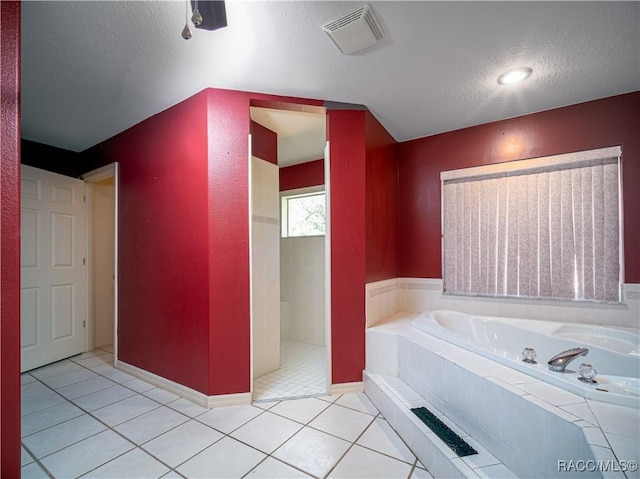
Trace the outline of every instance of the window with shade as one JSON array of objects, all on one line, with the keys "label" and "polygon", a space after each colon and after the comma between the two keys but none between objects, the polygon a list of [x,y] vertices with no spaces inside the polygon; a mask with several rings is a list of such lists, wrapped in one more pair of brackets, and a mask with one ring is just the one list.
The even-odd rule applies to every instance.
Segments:
[{"label": "window with shade", "polygon": [[620,157],[620,146],[583,152],[442,172],[443,289],[446,294],[532,298],[604,302],[619,302],[622,278]]}]

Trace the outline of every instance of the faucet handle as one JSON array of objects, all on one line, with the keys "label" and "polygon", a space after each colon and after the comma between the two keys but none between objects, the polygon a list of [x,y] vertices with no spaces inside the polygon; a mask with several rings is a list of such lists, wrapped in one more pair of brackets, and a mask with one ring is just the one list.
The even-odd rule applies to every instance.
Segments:
[{"label": "faucet handle", "polygon": [[529,347],[525,347],[522,352],[523,362],[533,364],[537,364],[536,358],[537,354],[534,348]]},{"label": "faucet handle", "polygon": [[597,372],[591,364],[586,363],[582,363],[578,369],[579,376],[578,379],[583,382],[590,383],[596,383],[598,382],[594,379],[597,374]]}]

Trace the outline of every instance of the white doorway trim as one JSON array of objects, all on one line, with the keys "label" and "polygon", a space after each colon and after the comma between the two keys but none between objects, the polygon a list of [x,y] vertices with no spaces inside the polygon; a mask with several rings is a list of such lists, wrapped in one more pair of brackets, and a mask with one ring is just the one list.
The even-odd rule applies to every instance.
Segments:
[{"label": "white doorway trim", "polygon": [[253,280],[253,219],[253,173],[252,150],[252,135],[249,133],[248,138],[248,227],[249,251],[249,313],[250,329],[249,333],[250,337],[250,360],[249,383],[249,392],[252,402],[253,400],[254,378],[254,322],[253,305],[254,301]]},{"label": "white doorway trim", "polygon": [[87,326],[86,331],[87,338],[86,342],[88,352],[94,348],[94,318],[93,309],[94,295],[93,272],[94,257],[93,244],[94,221],[93,214],[93,195],[95,183],[113,178],[114,184],[114,300],[114,365],[117,364],[118,352],[117,346],[118,318],[118,204],[119,196],[118,192],[119,186],[118,163],[115,162],[84,174],[80,177],[86,184],[86,233],[85,237],[87,256],[87,285],[86,292],[87,296],[86,309]]},{"label": "white doorway trim", "polygon": [[[326,141],[324,151],[324,174],[325,180],[322,186],[288,190],[286,194],[316,191],[325,191],[325,206],[324,263],[325,267],[324,276],[324,299],[325,311],[324,315],[325,361],[326,374],[325,389],[326,393],[331,394],[332,388],[332,353],[331,330],[331,225],[330,205],[331,203],[329,141]],[[253,303],[254,299],[253,282],[254,274],[253,253],[253,183],[254,175],[252,157],[252,135],[248,134],[248,191],[247,198],[249,206],[248,210],[249,232],[249,246],[250,320],[250,386],[251,400],[254,400],[253,393],[255,388],[254,367],[255,356]],[[282,198],[282,191],[278,197]]]},{"label": "white doorway trim", "polygon": [[331,260],[331,193],[330,170],[330,142],[326,141],[324,153],[324,171],[325,179],[324,183],[325,195],[325,289],[325,341],[327,391],[331,394],[332,382],[332,366],[331,315],[331,285],[332,281]]}]

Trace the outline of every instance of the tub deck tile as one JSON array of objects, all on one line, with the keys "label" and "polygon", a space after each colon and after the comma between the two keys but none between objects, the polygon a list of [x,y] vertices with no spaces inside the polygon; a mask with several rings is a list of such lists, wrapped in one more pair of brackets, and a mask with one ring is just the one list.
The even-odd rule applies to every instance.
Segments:
[{"label": "tub deck tile", "polygon": [[577,422],[582,419],[570,413],[559,408],[554,406],[550,403],[531,394],[522,397],[535,404],[539,407],[551,413],[564,419],[569,422]]},{"label": "tub deck tile", "polygon": [[498,378],[494,377],[487,377],[486,380],[491,382],[495,384],[503,389],[508,391],[515,395],[520,396],[524,396],[529,394],[529,393],[513,385],[509,384]]},{"label": "tub deck tile", "polygon": [[[467,478],[494,477],[517,477],[503,464],[476,440],[426,400],[407,400],[406,397],[413,398],[417,393],[399,378],[373,374],[365,372],[365,391],[376,407],[380,408],[390,424],[408,444],[421,461],[425,463],[435,477],[454,477]],[[421,406],[426,407],[444,423],[475,448],[480,453],[461,458],[432,431],[416,417],[410,409]],[[503,466],[498,468],[492,466]]]},{"label": "tub deck tile", "polygon": [[[375,381],[369,380],[369,384],[375,384],[380,397],[387,396],[388,414],[400,420],[411,407],[424,406],[448,419],[448,413],[478,442],[507,464],[521,477],[557,477],[558,473],[555,466],[557,451],[547,448],[544,453],[546,459],[532,463],[529,451],[511,451],[514,442],[504,442],[503,429],[495,427],[502,421],[491,414],[495,409],[504,411],[503,405],[485,398],[478,401],[485,389],[501,389],[501,399],[507,396],[535,407],[544,417],[545,429],[562,430],[567,437],[563,451],[571,456],[601,460],[622,460],[631,453],[627,443],[630,438],[633,450],[640,450],[640,405],[621,405],[604,403],[585,398],[556,386],[518,372],[505,372],[505,366],[495,363],[488,369],[483,357],[428,335],[417,336],[406,323],[396,331],[399,343],[404,339],[406,348],[418,347],[427,349],[446,364],[466,368],[468,391],[473,399],[472,407],[461,412],[456,409],[460,404],[450,404],[458,388],[456,378],[450,377],[451,369],[441,368],[442,381],[416,381],[415,373],[399,371],[400,378],[386,378],[384,387],[380,376],[373,374]],[[425,462],[436,478],[439,472],[455,477],[463,471],[455,468],[434,443],[425,446],[424,436],[429,435],[429,430],[424,430],[410,421],[401,421],[407,429],[414,428],[405,437],[409,438],[412,450]],[[500,472],[501,468],[493,465],[471,468],[474,477],[514,477]],[[423,398],[407,401],[393,386],[404,383],[403,379]],[[603,477],[640,479],[640,473],[624,474],[618,470],[601,471]],[[433,364],[420,363],[420,369],[432,369]],[[405,368],[415,367],[414,363],[406,362],[401,365]],[[395,353],[400,354],[404,349],[398,346]],[[388,418],[395,429],[397,423]],[[569,473],[566,477],[579,477]],[[538,469],[544,464],[545,470]],[[613,438],[608,441],[607,434]],[[547,437],[542,443],[548,443]]]},{"label": "tub deck tile", "polygon": [[559,406],[584,403],[585,399],[582,397],[545,382],[538,380],[536,381],[518,385],[519,388],[555,406]]},{"label": "tub deck tile", "polygon": [[492,376],[486,379],[496,378],[500,380],[509,385],[515,385],[529,383],[535,381],[535,378],[529,375],[505,366],[499,366],[501,367],[493,368],[490,372]]},{"label": "tub deck tile", "polygon": [[595,425],[599,424],[596,419],[588,405],[586,401],[583,403],[568,405],[561,406],[561,409],[569,413],[579,417],[581,419],[591,424]]},{"label": "tub deck tile", "polygon": [[479,475],[480,478],[487,479],[518,479],[518,477],[502,464],[496,464],[488,466],[478,468],[474,471]]}]

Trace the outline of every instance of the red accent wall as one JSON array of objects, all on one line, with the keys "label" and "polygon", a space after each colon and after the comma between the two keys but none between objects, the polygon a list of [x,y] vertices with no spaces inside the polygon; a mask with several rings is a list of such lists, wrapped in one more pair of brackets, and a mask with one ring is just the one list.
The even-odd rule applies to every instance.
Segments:
[{"label": "red accent wall", "polygon": [[321,185],[324,185],[324,159],[321,159],[295,165],[280,168],[279,173],[279,177],[280,191],[286,191],[295,189]]},{"label": "red accent wall", "polygon": [[0,6],[0,88],[1,92],[0,117],[0,214],[0,476],[8,478],[20,477],[20,343],[20,236],[19,173],[20,121],[20,2],[1,1]]},{"label": "red accent wall", "polygon": [[635,246],[640,244],[640,216],[637,209],[640,204],[640,99],[640,91],[487,124],[406,142],[399,145],[399,249],[398,276],[441,278],[440,203],[440,171],[447,170],[618,145],[622,146],[625,264],[625,282],[640,283],[640,252]]},{"label": "red accent wall", "polygon": [[207,140],[207,92],[202,92],[154,116],[91,149],[91,154],[100,158],[100,163],[119,162],[119,228],[118,351],[120,360],[205,393],[208,389],[208,322],[209,318]]},{"label": "red accent wall", "polygon": [[370,282],[397,277],[397,259],[398,248],[397,221],[398,195],[398,176],[397,143],[393,138],[370,112],[366,112],[366,281]]},{"label": "red accent wall", "polygon": [[250,132],[252,136],[252,155],[274,164],[278,165],[277,133],[267,128],[252,120],[250,121]]},{"label": "red accent wall", "polygon": [[209,395],[249,392],[250,386],[250,325],[249,292],[248,191],[248,136],[250,124],[249,109],[253,100],[322,106],[320,101],[281,97],[226,90],[210,89],[206,91],[208,96],[209,200],[209,303],[210,307],[209,352]]},{"label": "red accent wall", "polygon": [[362,372],[364,368],[365,300],[366,255],[365,246],[365,148],[366,135],[365,112],[361,110],[333,110],[327,112],[327,135],[330,145],[331,293],[332,384],[362,381]]},{"label": "red accent wall", "polygon": [[232,91],[207,89],[169,109],[154,116],[91,149],[85,156],[93,167],[116,161],[120,162],[119,207],[119,356],[121,360],[209,395],[249,392],[250,376],[248,206],[248,137],[250,126],[249,109],[253,98],[320,106],[318,101],[286,98]]},{"label": "red accent wall", "polygon": [[[253,100],[320,106],[320,102],[224,90],[208,89],[97,146],[87,156],[92,167],[118,160],[120,164],[119,354],[121,360],[210,395],[242,393],[250,389],[249,254],[248,231],[248,136],[250,129],[249,108]],[[361,381],[364,364],[364,289],[366,274],[365,185],[367,157],[372,163],[371,184],[393,191],[393,184],[382,181],[383,174],[393,165],[391,139],[381,126],[364,111],[333,110],[327,113],[327,133],[331,143],[332,249],[332,384]],[[322,161],[301,166],[307,173],[297,175],[298,186],[321,179]],[[379,247],[383,260],[374,263],[379,274],[390,274],[387,258],[395,255],[392,239],[390,252]],[[376,228],[392,223],[391,207]]]}]

